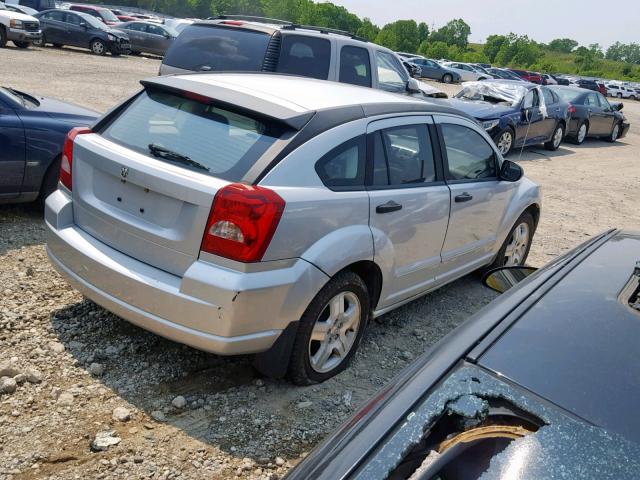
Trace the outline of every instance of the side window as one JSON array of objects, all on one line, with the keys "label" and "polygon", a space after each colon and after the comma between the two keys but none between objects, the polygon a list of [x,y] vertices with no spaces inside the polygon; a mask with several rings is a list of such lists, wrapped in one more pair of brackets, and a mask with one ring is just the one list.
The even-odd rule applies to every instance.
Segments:
[{"label": "side window", "polygon": [[161,27],[154,25],[150,25],[150,24],[146,26],[146,31],[151,34],[163,36],[164,35],[164,31]]},{"label": "side window", "polygon": [[598,103],[597,98],[595,94],[588,94],[585,100],[585,103],[583,104],[590,106],[598,106]]},{"label": "side window", "polygon": [[283,35],[280,56],[277,70],[278,72],[320,79],[327,79],[329,71],[331,54],[331,45],[329,40],[322,38],[311,37],[298,35]]},{"label": "side window", "polygon": [[599,104],[600,107],[606,110],[610,110],[612,108],[611,107],[607,99],[601,94],[597,94],[597,97]]},{"label": "side window", "polygon": [[408,78],[404,69],[397,59],[391,53],[380,51],[376,51],[376,60],[379,85],[381,89],[396,92],[405,91]]},{"label": "side window", "polygon": [[543,95],[545,104],[548,105],[555,103],[555,101],[554,97],[552,93],[549,89],[545,88],[541,88]]},{"label": "side window", "polygon": [[525,96],[523,102],[523,108],[530,108],[534,107],[539,106],[539,101],[538,96],[537,89],[531,89]]},{"label": "side window", "polygon": [[71,24],[76,25],[80,25],[81,21],[82,20],[80,16],[71,13],[67,13],[65,18],[65,22]]},{"label": "side window", "polygon": [[436,178],[434,157],[428,127],[422,123],[418,125],[409,125],[390,128],[374,133],[373,152],[373,172],[372,185],[377,186],[394,186],[417,185],[434,182]]},{"label": "side window", "polygon": [[144,32],[145,30],[145,25],[140,23],[132,23],[126,27],[126,29],[134,31]]},{"label": "side window", "polygon": [[325,185],[329,187],[361,187],[364,185],[365,169],[365,136],[361,136],[344,143],[335,148],[319,160],[315,166],[316,171]]},{"label": "side window", "polygon": [[341,48],[340,59],[340,66],[339,81],[343,83],[347,83],[367,87],[372,87],[370,59],[367,49],[351,46],[345,46]]},{"label": "side window", "polygon": [[492,178],[497,178],[496,160],[494,151],[483,137],[477,132],[465,126],[443,123],[441,127],[446,150],[448,169],[450,178],[454,180],[472,180]]}]

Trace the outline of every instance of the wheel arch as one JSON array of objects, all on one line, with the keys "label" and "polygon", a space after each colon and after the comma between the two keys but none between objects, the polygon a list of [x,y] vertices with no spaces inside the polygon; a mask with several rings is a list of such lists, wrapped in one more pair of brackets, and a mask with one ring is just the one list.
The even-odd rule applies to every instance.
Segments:
[{"label": "wheel arch", "polygon": [[370,298],[370,309],[375,310],[379,301],[382,289],[383,277],[380,267],[373,260],[363,260],[351,264],[345,267],[336,274],[346,271],[350,271],[358,275],[365,282]]}]

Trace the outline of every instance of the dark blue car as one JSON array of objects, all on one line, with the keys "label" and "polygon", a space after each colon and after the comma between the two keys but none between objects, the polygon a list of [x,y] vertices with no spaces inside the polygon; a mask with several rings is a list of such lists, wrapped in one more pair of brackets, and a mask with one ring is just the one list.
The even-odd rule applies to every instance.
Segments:
[{"label": "dark blue car", "polygon": [[8,88],[0,87],[0,203],[12,203],[42,200],[56,188],[58,178],[62,148],[68,131],[74,127],[92,125],[98,117],[98,113],[87,109],[45,97],[37,97]]},{"label": "dark blue car", "polygon": [[450,101],[452,105],[477,119],[493,139],[503,156],[509,154],[513,148],[541,144],[548,150],[555,150],[559,147],[567,132],[567,126],[570,118],[569,104],[561,99],[559,95],[546,87],[526,82],[506,80],[487,80],[480,82],[466,82],[462,90]]}]

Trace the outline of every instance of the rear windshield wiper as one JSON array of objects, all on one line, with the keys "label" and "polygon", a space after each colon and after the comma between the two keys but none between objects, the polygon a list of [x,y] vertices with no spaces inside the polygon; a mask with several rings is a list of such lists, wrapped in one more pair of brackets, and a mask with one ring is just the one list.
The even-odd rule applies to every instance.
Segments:
[{"label": "rear windshield wiper", "polygon": [[173,151],[159,145],[155,144],[149,144],[148,146],[149,150],[154,156],[186,165],[202,170],[210,171],[210,169],[204,165],[198,162],[193,160],[189,157]]}]

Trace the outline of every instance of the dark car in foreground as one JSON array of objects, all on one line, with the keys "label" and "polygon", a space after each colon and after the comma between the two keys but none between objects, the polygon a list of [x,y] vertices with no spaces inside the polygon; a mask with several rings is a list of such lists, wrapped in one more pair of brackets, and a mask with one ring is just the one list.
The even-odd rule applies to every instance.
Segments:
[{"label": "dark car in foreground", "polygon": [[148,53],[156,55],[163,56],[171,45],[179,33],[170,27],[147,21],[133,21],[121,23],[116,28],[126,33],[130,39],[131,47],[131,54],[136,55],[142,53]]},{"label": "dark car in foreground", "polygon": [[547,87],[535,85],[527,82],[504,80],[486,80],[481,82],[468,82],[463,85],[463,89],[449,102],[454,106],[477,119],[493,139],[502,155],[508,155],[513,148],[541,144],[548,150],[556,150],[564,138],[569,118],[569,105]]},{"label": "dark car in foreground", "polygon": [[623,103],[610,103],[601,93],[570,86],[549,86],[550,89],[565,101],[570,103],[571,118],[567,127],[567,136],[573,143],[582,144],[587,137],[601,138],[613,143],[627,134],[630,125],[621,111]]},{"label": "dark car in foreground", "polygon": [[94,17],[85,13],[58,9],[40,12],[37,17],[40,21],[42,33],[41,39],[33,44],[41,46],[51,43],[56,47],[61,47],[66,45],[89,49],[94,55],[105,55],[108,51],[114,56],[130,53],[130,44],[129,37],[123,32],[110,27]]},{"label": "dark car in foreground", "polygon": [[98,113],[84,108],[45,97],[36,96],[0,86],[0,203],[28,202],[38,199],[42,200],[56,188],[62,150],[67,133],[74,127],[89,126],[97,119]]},{"label": "dark car in foreground", "polygon": [[345,424],[312,452],[288,475],[287,480],[353,479],[472,480],[478,479],[527,480],[575,479],[614,480],[640,478],[640,363],[636,361],[640,327],[640,235],[613,230],[600,235],[530,275],[532,268],[502,269],[486,278],[486,284],[501,290],[527,278],[460,326],[398,375]]}]

